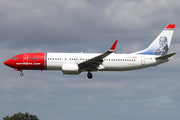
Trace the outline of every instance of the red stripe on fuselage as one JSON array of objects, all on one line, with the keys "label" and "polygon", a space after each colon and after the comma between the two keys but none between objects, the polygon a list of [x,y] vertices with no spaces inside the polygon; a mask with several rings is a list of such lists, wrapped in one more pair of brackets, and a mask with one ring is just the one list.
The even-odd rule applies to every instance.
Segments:
[{"label": "red stripe on fuselage", "polygon": [[17,59],[11,59],[7,60],[7,62],[5,63],[9,64],[7,65],[13,68],[19,69],[23,70],[21,69],[30,70],[44,70],[45,68],[45,53],[23,53],[25,54],[20,54],[13,57]]}]

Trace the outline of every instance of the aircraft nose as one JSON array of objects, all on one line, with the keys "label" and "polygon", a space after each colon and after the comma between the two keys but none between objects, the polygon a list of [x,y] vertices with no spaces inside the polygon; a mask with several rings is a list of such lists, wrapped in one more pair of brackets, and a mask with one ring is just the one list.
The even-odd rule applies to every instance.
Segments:
[{"label": "aircraft nose", "polygon": [[7,66],[10,66],[11,63],[10,60],[7,60],[3,63]]}]

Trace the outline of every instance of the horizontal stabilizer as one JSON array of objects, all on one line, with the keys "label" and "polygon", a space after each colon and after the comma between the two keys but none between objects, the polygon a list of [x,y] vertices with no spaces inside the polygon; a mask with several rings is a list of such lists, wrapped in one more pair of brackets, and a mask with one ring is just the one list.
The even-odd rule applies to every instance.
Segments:
[{"label": "horizontal stabilizer", "polygon": [[172,53],[170,54],[169,54],[162,56],[155,58],[158,59],[167,59],[171,57],[177,53]]}]

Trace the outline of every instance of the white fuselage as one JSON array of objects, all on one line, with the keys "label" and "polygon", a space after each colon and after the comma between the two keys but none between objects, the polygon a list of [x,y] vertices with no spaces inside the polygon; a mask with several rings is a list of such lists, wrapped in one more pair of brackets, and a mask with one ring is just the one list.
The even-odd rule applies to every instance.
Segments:
[{"label": "white fuselage", "polygon": [[[98,68],[99,71],[122,71],[139,69],[157,65],[168,61],[167,59],[165,60],[157,60],[154,58],[158,56],[152,55],[133,54],[115,54],[113,53],[103,59],[103,62]],[[62,65],[65,64],[78,64],[82,62],[86,61],[97,56],[101,55],[101,53],[97,54],[87,53],[47,53],[47,70],[62,70]]]}]

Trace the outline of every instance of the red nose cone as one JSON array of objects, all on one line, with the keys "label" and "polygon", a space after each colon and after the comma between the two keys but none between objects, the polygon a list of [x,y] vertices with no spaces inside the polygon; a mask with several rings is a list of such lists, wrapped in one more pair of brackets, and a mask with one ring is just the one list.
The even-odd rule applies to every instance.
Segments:
[{"label": "red nose cone", "polygon": [[10,62],[11,64],[10,60],[6,60],[4,63],[5,65],[10,66]]}]

